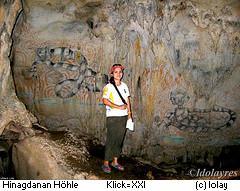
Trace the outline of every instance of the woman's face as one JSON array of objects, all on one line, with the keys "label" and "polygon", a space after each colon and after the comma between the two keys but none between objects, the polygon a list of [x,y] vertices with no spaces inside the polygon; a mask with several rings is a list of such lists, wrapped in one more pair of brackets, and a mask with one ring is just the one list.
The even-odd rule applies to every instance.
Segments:
[{"label": "woman's face", "polygon": [[123,75],[122,69],[119,67],[118,67],[114,69],[113,74],[114,80],[121,80]]}]

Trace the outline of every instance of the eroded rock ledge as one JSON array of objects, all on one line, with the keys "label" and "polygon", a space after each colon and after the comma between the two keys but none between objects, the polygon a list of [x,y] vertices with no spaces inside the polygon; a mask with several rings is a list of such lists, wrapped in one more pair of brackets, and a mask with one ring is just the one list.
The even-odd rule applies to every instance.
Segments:
[{"label": "eroded rock ledge", "polygon": [[[13,146],[13,161],[16,173],[16,178],[19,179],[98,179],[100,178],[90,172],[86,172],[83,168],[86,163],[88,159],[89,155],[88,151],[86,147],[86,142],[83,140],[75,140],[68,136],[61,140],[62,136],[63,135],[59,135],[60,139],[56,138],[49,134],[42,134],[29,138],[24,139]],[[77,167],[72,164],[73,161],[75,161],[79,164]]]}]

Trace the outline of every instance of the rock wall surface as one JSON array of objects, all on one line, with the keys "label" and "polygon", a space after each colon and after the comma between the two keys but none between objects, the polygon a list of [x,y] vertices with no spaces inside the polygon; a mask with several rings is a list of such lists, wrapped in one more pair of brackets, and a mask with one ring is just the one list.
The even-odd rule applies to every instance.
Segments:
[{"label": "rock wall surface", "polygon": [[101,91],[107,79],[110,66],[115,63],[123,64],[126,68],[124,78],[130,89],[136,129],[134,133],[127,133],[123,150],[125,154],[144,158],[158,164],[162,162],[172,163],[193,161],[199,163],[214,164],[214,156],[220,155],[222,146],[240,144],[239,130],[240,96],[239,92],[240,82],[239,68],[240,48],[240,4],[238,0],[219,1],[191,0],[184,1],[156,0],[137,0],[133,1],[123,0],[87,0],[83,1],[71,0],[66,1],[32,0],[23,0],[23,11],[19,18],[14,35],[13,58],[12,56],[14,78],[18,97],[26,104],[27,108],[37,116],[40,122],[51,130],[73,129],[97,137],[102,144],[105,139],[105,109],[101,101]]},{"label": "rock wall surface", "polygon": [[[58,139],[54,139],[48,134],[39,134],[33,137],[27,138],[13,145],[13,162],[16,173],[16,179],[32,179],[36,180],[57,179],[101,179],[91,172],[87,172],[81,167],[87,164],[88,158],[90,157],[87,149],[85,140],[76,140],[70,139],[62,141]],[[69,159],[76,160],[80,165],[76,168],[68,161]],[[77,142],[79,144],[73,146],[73,142]]]},{"label": "rock wall surface", "polygon": [[26,108],[22,102],[20,102],[16,95],[12,76],[10,64],[10,58],[12,43],[12,34],[16,20],[18,16],[22,9],[21,0],[17,0],[13,1],[1,1],[0,4],[0,136],[5,130],[8,131],[12,125],[17,124],[16,126],[21,127],[14,130],[29,132],[30,134],[30,127],[32,127],[32,123],[37,121],[35,117],[30,113],[26,109]]}]

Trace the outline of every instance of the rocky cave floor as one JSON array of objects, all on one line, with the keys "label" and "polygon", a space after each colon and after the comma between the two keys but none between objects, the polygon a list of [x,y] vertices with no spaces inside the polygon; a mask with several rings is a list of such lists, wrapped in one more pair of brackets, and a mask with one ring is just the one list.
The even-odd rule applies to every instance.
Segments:
[{"label": "rocky cave floor", "polygon": [[[195,166],[191,164],[174,164],[170,165],[162,164],[154,167],[151,165],[143,163],[136,159],[123,156],[118,161],[125,166],[125,172],[120,172],[113,170],[111,174],[107,174],[102,171],[101,167],[104,156],[104,146],[97,144],[95,140],[90,140],[87,136],[77,135],[70,132],[56,132],[54,133],[47,133],[39,134],[39,136],[49,139],[49,145],[56,145],[51,147],[51,149],[57,148],[61,148],[62,151],[58,151],[54,152],[56,160],[62,161],[63,165],[69,169],[71,174],[74,174],[74,179],[136,179],[158,179],[194,179],[200,177],[193,177],[188,175],[189,170],[192,168],[196,169],[199,168],[203,169],[203,166]],[[206,179],[216,178],[217,177],[202,177]],[[240,176],[240,169],[233,169],[238,171],[238,175]],[[225,177],[224,179],[232,178],[233,177]],[[234,170],[232,169],[222,169],[225,170]],[[239,179],[239,176],[233,178],[238,179]]]},{"label": "rocky cave floor", "polygon": [[[86,176],[85,178],[94,179],[94,178],[99,179],[173,179],[181,179],[185,177],[179,176],[173,173],[176,169],[165,169],[170,172],[165,172],[161,170],[146,164],[142,163],[135,159],[122,156],[119,161],[125,168],[125,172],[120,172],[113,169],[112,173],[108,174],[104,173],[101,169],[102,162],[104,157],[104,146],[96,144],[94,141],[88,139],[82,136],[74,137],[69,133],[53,133],[49,136],[53,141],[59,144],[68,145],[73,148],[76,147],[81,150],[82,157],[78,155],[80,154],[70,152],[66,155],[65,155],[63,160],[71,167],[76,174],[83,172],[85,172]],[[76,175],[75,178],[79,178]]]},{"label": "rocky cave floor", "polygon": [[[188,174],[189,170],[193,168],[196,169],[200,168],[202,169],[207,168],[202,166],[195,166],[191,164],[174,164],[170,165],[162,164],[154,166],[140,161],[140,160],[132,157],[130,158],[123,156],[118,161],[125,166],[125,172],[119,172],[113,169],[112,174],[107,174],[102,171],[101,167],[104,155],[104,146],[97,144],[97,141],[93,140],[90,140],[88,136],[84,136],[69,132],[50,132],[37,131],[35,137],[40,145],[44,152],[48,152],[51,156],[63,170],[69,174],[71,179],[125,179],[125,180],[129,179],[140,180],[138,179],[151,180],[165,180],[176,179],[180,180],[193,179],[216,179],[216,177],[193,177]],[[228,169],[227,168],[223,169],[213,168],[216,170],[231,170],[238,171],[238,177],[225,177],[222,179],[240,179],[240,168]]]}]

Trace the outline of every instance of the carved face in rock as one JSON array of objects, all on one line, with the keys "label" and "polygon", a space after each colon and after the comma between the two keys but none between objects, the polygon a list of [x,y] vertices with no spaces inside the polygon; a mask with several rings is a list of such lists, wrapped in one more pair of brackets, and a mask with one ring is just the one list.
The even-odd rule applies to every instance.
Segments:
[{"label": "carved face in rock", "polygon": [[187,93],[179,90],[174,90],[176,91],[172,91],[170,95],[170,99],[173,105],[177,105],[179,107],[183,106],[189,99],[189,96],[186,94]]},{"label": "carved face in rock", "polygon": [[40,47],[42,48],[37,48],[36,53],[38,57],[38,60],[44,61],[47,60],[48,54],[48,48],[46,47]]}]

